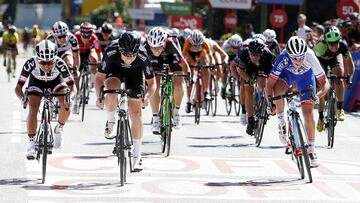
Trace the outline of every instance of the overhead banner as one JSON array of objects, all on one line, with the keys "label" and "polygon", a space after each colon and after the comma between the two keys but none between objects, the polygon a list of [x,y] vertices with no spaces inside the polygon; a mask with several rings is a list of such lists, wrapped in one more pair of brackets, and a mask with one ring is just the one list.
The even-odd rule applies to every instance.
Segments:
[{"label": "overhead banner", "polygon": [[298,5],[303,5],[304,1],[305,0],[255,0],[256,3],[260,3],[273,4],[283,4]]},{"label": "overhead banner", "polygon": [[210,3],[213,8],[231,9],[245,10],[249,10],[251,8],[252,4],[252,0],[209,0]]},{"label": "overhead banner", "polygon": [[202,27],[202,18],[199,16],[171,16],[170,20],[170,24],[172,28],[173,27],[180,29],[190,28],[191,29],[201,29]]},{"label": "overhead banner", "polygon": [[161,7],[164,14],[169,15],[181,15],[179,16],[191,15],[192,9],[192,4],[190,3],[175,3],[161,2]]},{"label": "overhead banner", "polygon": [[131,19],[144,20],[154,20],[155,16],[155,14],[153,10],[149,9],[128,9],[128,12]]}]

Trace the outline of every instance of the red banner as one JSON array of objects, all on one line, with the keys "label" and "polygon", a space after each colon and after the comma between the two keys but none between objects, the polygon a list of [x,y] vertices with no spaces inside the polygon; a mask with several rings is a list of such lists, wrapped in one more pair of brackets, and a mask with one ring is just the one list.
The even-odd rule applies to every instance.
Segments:
[{"label": "red banner", "polygon": [[191,29],[201,29],[202,27],[202,18],[199,16],[170,16],[170,23],[171,27],[177,28],[180,29],[190,28]]},{"label": "red banner", "polygon": [[229,29],[235,30],[238,23],[238,18],[236,14],[237,13],[227,13],[224,17],[224,24],[226,28],[231,28]]}]

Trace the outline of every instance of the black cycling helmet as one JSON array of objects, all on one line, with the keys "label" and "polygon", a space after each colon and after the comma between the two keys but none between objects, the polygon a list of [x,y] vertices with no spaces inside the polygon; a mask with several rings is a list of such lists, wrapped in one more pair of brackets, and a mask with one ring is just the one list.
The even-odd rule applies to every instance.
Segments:
[{"label": "black cycling helmet", "polygon": [[108,23],[104,23],[101,28],[101,32],[109,34],[112,33],[112,29],[113,29],[112,25]]},{"label": "black cycling helmet", "polygon": [[139,51],[140,43],[141,41],[140,36],[139,36],[132,32],[127,31],[122,34],[118,40],[119,47],[119,51],[123,54],[127,54],[134,55],[138,53]]},{"label": "black cycling helmet", "polygon": [[263,41],[258,39],[254,39],[250,41],[248,45],[248,51],[249,49],[250,53],[255,54],[261,54],[263,50],[265,47],[265,45]]}]

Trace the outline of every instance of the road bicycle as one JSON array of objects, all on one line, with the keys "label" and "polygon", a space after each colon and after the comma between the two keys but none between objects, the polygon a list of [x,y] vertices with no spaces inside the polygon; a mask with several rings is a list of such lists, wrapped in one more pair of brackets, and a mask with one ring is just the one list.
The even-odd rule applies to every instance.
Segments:
[{"label": "road bicycle", "polygon": [[54,97],[65,96],[66,101],[69,105],[70,101],[70,92],[68,88],[66,93],[51,92],[49,89],[45,89],[43,93],[37,92],[28,92],[28,89],[26,88],[24,95],[25,102],[23,108],[26,109],[28,99],[28,95],[34,95],[42,97],[42,102],[43,102],[41,114],[41,122],[36,135],[35,142],[36,159],[39,163],[41,158],[42,166],[42,183],[45,183],[46,176],[47,160],[47,155],[52,154],[52,150],[54,145],[54,138],[52,129],[51,125],[51,121],[50,112],[55,108],[53,100]]},{"label": "road bicycle", "polygon": [[115,145],[113,149],[112,153],[117,156],[117,161],[120,168],[120,185],[123,186],[126,181],[127,169],[127,161],[129,164],[130,173],[134,171],[132,163],[132,150],[133,142],[131,134],[129,119],[128,104],[128,94],[131,93],[131,90],[121,89],[105,90],[103,85],[100,91],[99,98],[101,102],[104,98],[104,95],[110,93],[120,94],[120,98],[118,99],[117,112],[117,124],[115,140]]},{"label": "road bicycle", "polygon": [[96,63],[90,63],[90,62],[86,60],[82,62],[80,66],[80,78],[79,76],[80,82],[79,81],[80,87],[79,89],[80,97],[77,101],[79,110],[81,107],[81,120],[84,121],[85,109],[85,105],[88,104],[89,97],[90,93],[90,89],[89,85],[90,73],[91,75],[89,68],[90,65],[99,65]]},{"label": "road bicycle", "polygon": [[225,90],[225,103],[226,111],[228,116],[231,114],[232,106],[234,106],[234,111],[236,116],[239,116],[241,107],[240,100],[240,80],[237,79],[232,76],[229,71],[226,83]]},{"label": "road bicycle", "polygon": [[215,77],[216,67],[219,65],[223,65],[221,64],[217,64],[216,66],[212,66],[210,72],[211,72],[210,77],[209,88],[210,92],[209,93],[210,99],[208,100],[206,100],[206,115],[209,115],[211,111],[212,116],[216,116],[217,110],[217,95],[219,91],[217,81]]},{"label": "road bicycle", "polygon": [[336,99],[335,84],[335,80],[338,79],[342,79],[346,80],[350,85],[351,83],[349,80],[349,76],[345,76],[339,77],[332,73],[331,72],[329,67],[328,66],[327,76],[329,80],[330,84],[330,87],[327,94],[327,100],[325,104],[324,113],[324,122],[325,128],[327,132],[328,141],[327,144],[329,148],[333,148],[334,143],[335,127],[337,123],[337,104]]},{"label": "road bicycle", "polygon": [[193,65],[190,65],[191,68],[195,68],[195,72],[193,80],[195,86],[193,89],[192,95],[195,99],[195,104],[194,102],[193,106],[195,113],[195,124],[199,124],[200,122],[200,116],[201,116],[200,112],[202,107],[204,107],[206,110],[206,98],[204,94],[204,87],[202,77],[202,72],[204,68],[211,68],[211,66],[201,64],[198,58],[196,58],[196,63],[193,67]]},{"label": "road bicycle", "polygon": [[287,113],[288,135],[288,140],[289,144],[284,153],[292,155],[292,159],[296,164],[300,174],[301,179],[305,179],[305,171],[306,169],[308,179],[311,184],[313,180],[312,176],[309,156],[307,150],[309,143],[304,125],[297,110],[298,104],[295,99],[296,96],[302,95],[308,93],[312,93],[314,99],[315,97],[312,86],[300,92],[294,91],[296,92],[288,92],[283,95],[278,96],[269,98],[271,105],[273,101],[286,98],[288,107]]},{"label": "road bicycle", "polygon": [[171,136],[173,124],[174,108],[175,106],[173,93],[174,89],[172,78],[174,77],[187,77],[189,80],[189,76],[186,74],[178,74],[169,72],[169,66],[165,63],[161,72],[154,73],[155,75],[160,76],[160,108],[159,112],[160,122],[160,131],[162,143],[162,152],[166,157],[169,156],[170,152],[171,140]]}]

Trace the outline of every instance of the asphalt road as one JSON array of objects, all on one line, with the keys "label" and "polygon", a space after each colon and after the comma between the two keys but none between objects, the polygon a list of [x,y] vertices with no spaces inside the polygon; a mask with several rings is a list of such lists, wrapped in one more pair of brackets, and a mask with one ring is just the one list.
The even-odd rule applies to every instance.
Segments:
[{"label": "asphalt road", "polygon": [[[141,172],[128,174],[128,180],[124,187],[119,186],[119,170],[115,158],[111,153],[114,142],[104,139],[103,132],[105,125],[106,113],[96,108],[93,94],[86,110],[86,117],[83,123],[78,115],[72,115],[64,130],[65,145],[62,149],[56,151],[49,157],[46,183],[41,185],[41,164],[36,161],[27,161],[24,156],[26,145],[26,122],[27,110],[23,110],[14,93],[15,81],[7,82],[5,69],[1,65],[0,70],[1,113],[0,120],[0,154],[2,158],[0,170],[0,202],[55,202],[59,203],[72,202],[241,202],[262,202],[266,201],[281,202],[295,201],[300,202],[353,202],[360,201],[360,132],[360,113],[347,113],[345,122],[339,123],[336,127],[336,134],[334,148],[329,150],[326,146],[326,133],[316,133],[316,151],[319,159],[320,167],[312,169],[314,181],[311,185],[300,179],[295,165],[290,156],[284,154],[284,149],[280,144],[277,134],[276,118],[272,117],[265,128],[264,139],[260,148],[254,146],[254,139],[245,133],[245,127],[239,123],[239,118],[233,115],[229,116],[225,115],[225,104],[219,101],[218,117],[202,116],[200,125],[194,125],[193,113],[188,115],[181,109],[183,127],[173,133],[171,156],[166,158],[160,152],[160,138],[150,132],[151,113],[149,107],[142,112],[145,125],[143,144],[143,168]],[[19,55],[18,70],[30,55],[30,51],[27,55]]]}]

